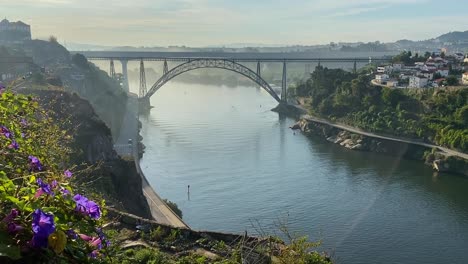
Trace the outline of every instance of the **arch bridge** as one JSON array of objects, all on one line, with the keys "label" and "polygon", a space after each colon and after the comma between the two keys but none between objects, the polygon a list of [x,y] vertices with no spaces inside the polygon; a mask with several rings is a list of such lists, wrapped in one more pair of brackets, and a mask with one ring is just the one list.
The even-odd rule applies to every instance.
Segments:
[{"label": "arch bridge", "polygon": [[279,102],[284,101],[286,92],[282,88],[281,99],[278,95],[264,79],[260,76],[260,66],[257,67],[257,72],[255,72],[243,65],[228,59],[204,58],[199,59],[195,59],[181,64],[168,71],[166,67],[162,77],[145,93],[144,91],[140,91],[140,97],[148,99],[155,93],[165,84],[175,77],[181,74],[192,70],[206,68],[215,68],[228,70],[243,75],[257,84],[273,97],[273,98]]},{"label": "arch bridge", "polygon": [[[353,71],[357,70],[357,63],[371,63],[374,61],[387,61],[392,57],[362,58],[355,58],[351,57],[343,58],[325,58],[309,57],[305,54],[285,53],[248,53],[184,52],[136,52],[86,51],[77,53],[81,53],[91,60],[106,60],[110,61],[110,76],[116,79],[116,73],[114,64],[114,60],[120,61],[122,66],[123,84],[124,90],[129,91],[127,67],[128,62],[137,60],[140,61],[140,80],[139,95],[140,101],[149,104],[149,98],[168,82],[179,75],[192,70],[204,68],[214,68],[228,70],[243,75],[257,84],[278,102],[282,103],[286,103],[287,83],[287,63],[306,63],[310,72],[310,63],[314,62],[318,64],[328,62],[343,62],[354,63]],[[282,77],[281,94],[276,93],[268,83],[261,76],[261,62],[278,63],[282,63],[283,67]],[[146,81],[144,61],[159,61],[163,62],[163,75],[148,89]],[[241,64],[241,62],[256,62],[257,66],[255,71],[246,66]],[[168,61],[182,63],[169,70]]]}]

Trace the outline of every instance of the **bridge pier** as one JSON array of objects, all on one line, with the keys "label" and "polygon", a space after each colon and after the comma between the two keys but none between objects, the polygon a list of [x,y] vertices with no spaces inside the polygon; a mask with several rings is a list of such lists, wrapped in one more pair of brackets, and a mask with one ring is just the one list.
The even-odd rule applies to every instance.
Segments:
[{"label": "bridge pier", "polygon": [[112,58],[110,61],[110,69],[109,74],[112,79],[115,79],[116,78],[116,74],[115,70],[114,61]]},{"label": "bridge pier", "polygon": [[141,59],[140,64],[140,82],[139,93],[139,97],[141,98],[145,96],[147,92],[147,88],[145,72],[144,62],[143,59]]},{"label": "bridge pier", "polygon": [[257,74],[260,78],[261,76],[261,68],[260,61],[257,61]]},{"label": "bridge pier", "polygon": [[163,71],[163,75],[165,75],[168,71],[168,64],[166,59],[164,60]]},{"label": "bridge pier", "polygon": [[282,84],[281,101],[283,103],[287,103],[287,70],[286,61],[283,61],[283,67]]},{"label": "bridge pier", "polygon": [[121,59],[120,61],[122,66],[123,83],[123,87],[124,91],[128,93],[129,91],[128,71],[128,60]]}]

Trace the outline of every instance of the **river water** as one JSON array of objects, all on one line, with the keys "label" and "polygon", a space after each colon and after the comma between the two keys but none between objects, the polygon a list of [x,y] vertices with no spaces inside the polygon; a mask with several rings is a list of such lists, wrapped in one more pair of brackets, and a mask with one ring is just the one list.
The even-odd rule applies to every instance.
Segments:
[{"label": "river water", "polygon": [[[140,117],[143,124],[142,133],[147,150],[140,164],[151,184],[161,196],[177,203],[183,213],[183,218],[193,229],[257,233],[260,229],[271,233],[278,232],[277,226],[286,222],[290,231],[306,235],[312,240],[322,240],[321,250],[329,251],[338,263],[468,263],[468,179],[454,175],[437,175],[429,168],[418,162],[389,157],[377,154],[351,151],[327,142],[321,138],[307,137],[287,129],[295,121],[268,110],[277,104],[267,93],[256,87],[187,84],[170,82],[151,98],[153,109],[149,115]],[[186,191],[190,184],[190,196]]]}]

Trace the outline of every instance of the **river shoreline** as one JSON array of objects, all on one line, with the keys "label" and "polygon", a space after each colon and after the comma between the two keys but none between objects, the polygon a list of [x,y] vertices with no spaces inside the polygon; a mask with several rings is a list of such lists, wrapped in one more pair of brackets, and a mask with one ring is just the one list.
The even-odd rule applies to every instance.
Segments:
[{"label": "river shoreline", "polygon": [[428,146],[430,144],[415,144],[407,142],[388,139],[384,139],[380,137],[369,136],[367,132],[355,133],[332,125],[307,115],[307,111],[299,105],[287,105],[281,104],[271,110],[296,119],[298,122],[291,127],[291,129],[300,130],[306,135],[317,135],[332,143],[337,144],[351,150],[379,153],[395,157],[421,161],[428,166],[431,166],[435,171],[440,172],[459,174],[468,177],[468,160],[463,157],[457,157],[451,154],[435,148]]}]

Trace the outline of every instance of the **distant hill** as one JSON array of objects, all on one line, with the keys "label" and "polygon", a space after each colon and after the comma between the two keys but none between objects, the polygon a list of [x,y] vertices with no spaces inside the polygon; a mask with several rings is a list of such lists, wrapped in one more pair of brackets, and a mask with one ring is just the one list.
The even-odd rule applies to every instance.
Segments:
[{"label": "distant hill", "polygon": [[457,42],[468,42],[468,30],[463,32],[456,31],[447,33],[440,36],[436,38],[438,40],[444,42],[452,42],[450,43]]}]

